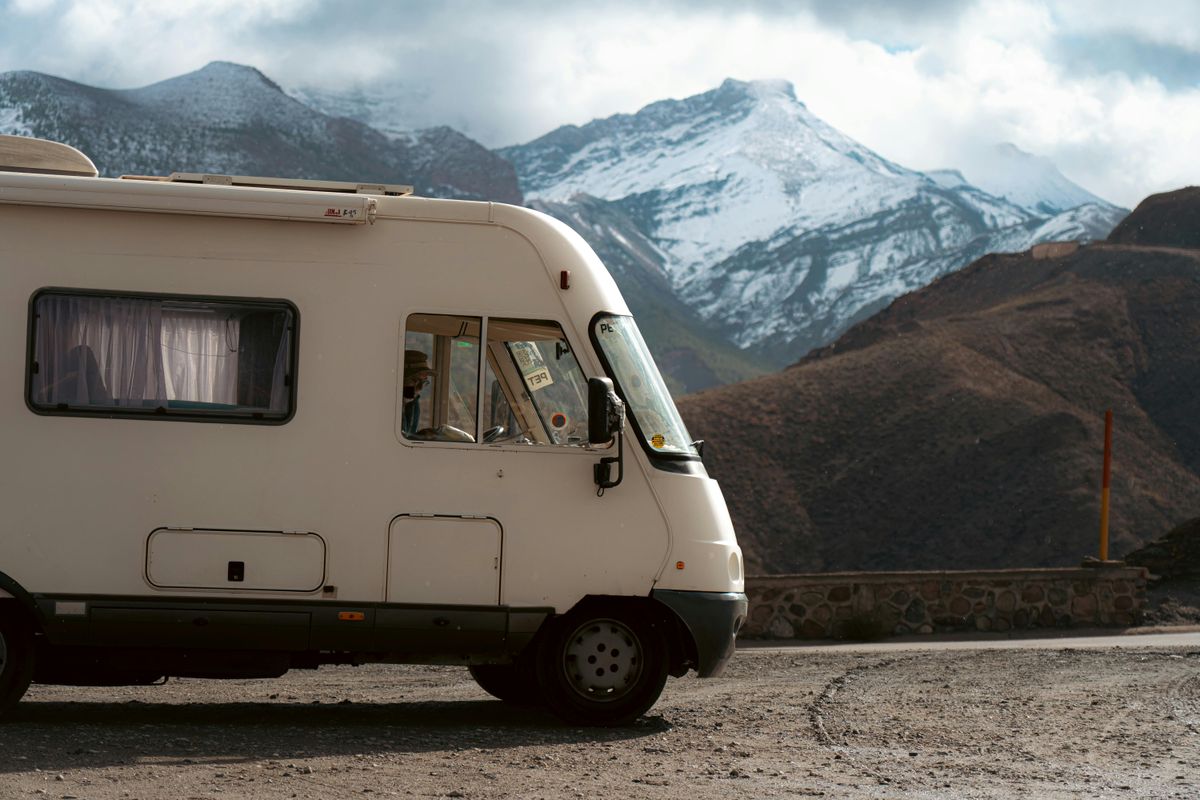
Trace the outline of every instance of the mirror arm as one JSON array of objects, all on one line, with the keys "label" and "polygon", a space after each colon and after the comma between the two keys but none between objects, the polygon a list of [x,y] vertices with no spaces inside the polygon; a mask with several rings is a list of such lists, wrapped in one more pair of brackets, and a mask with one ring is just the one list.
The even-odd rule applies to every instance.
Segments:
[{"label": "mirror arm", "polygon": [[[594,478],[597,485],[597,496],[602,497],[606,489],[618,486],[623,478],[623,433],[617,430],[616,435],[618,456],[614,457],[606,457],[601,459],[599,463],[594,465]],[[615,480],[610,479],[612,463],[617,463],[617,476]]]}]

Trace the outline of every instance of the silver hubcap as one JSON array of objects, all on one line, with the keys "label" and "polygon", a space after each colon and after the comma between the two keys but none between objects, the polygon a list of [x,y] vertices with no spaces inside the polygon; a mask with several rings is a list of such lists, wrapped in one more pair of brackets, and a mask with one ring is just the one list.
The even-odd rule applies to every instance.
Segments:
[{"label": "silver hubcap", "polygon": [[633,631],[620,622],[610,619],[592,620],[577,628],[568,640],[564,654],[564,667],[570,683],[577,693],[593,701],[611,701],[621,698],[633,688],[642,670],[641,645]]}]

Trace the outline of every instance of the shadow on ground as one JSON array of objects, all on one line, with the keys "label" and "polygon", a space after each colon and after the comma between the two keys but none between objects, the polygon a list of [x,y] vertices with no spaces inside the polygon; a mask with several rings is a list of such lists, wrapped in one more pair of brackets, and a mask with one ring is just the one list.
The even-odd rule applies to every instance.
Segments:
[{"label": "shadow on ground", "polygon": [[0,726],[0,773],[91,768],[150,761],[162,764],[226,764],[261,760],[373,754],[505,749],[532,745],[617,742],[658,735],[672,727],[660,717],[646,717],[625,728],[571,728],[541,709],[514,707],[498,701],[424,702],[377,704],[220,703],[198,704],[35,702],[25,701]]}]

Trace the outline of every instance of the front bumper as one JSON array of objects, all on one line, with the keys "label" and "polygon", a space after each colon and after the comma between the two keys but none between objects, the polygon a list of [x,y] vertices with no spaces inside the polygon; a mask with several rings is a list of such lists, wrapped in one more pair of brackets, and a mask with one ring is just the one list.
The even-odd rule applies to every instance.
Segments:
[{"label": "front bumper", "polygon": [[673,590],[653,590],[651,596],[672,610],[684,624],[695,643],[697,654],[697,671],[700,678],[715,677],[721,673],[734,652],[736,634],[746,617],[748,604],[746,594],[729,592],[722,593]]}]

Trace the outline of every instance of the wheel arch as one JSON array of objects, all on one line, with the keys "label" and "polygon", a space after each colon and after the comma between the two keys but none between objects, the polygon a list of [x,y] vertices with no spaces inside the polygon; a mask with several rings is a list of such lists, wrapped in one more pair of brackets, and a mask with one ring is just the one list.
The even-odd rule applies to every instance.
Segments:
[{"label": "wheel arch", "polygon": [[0,606],[7,604],[14,604],[24,612],[24,616],[35,633],[43,633],[43,622],[40,610],[32,595],[14,579],[4,572],[0,570]]}]

